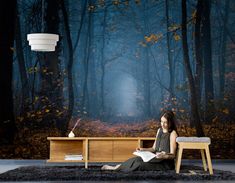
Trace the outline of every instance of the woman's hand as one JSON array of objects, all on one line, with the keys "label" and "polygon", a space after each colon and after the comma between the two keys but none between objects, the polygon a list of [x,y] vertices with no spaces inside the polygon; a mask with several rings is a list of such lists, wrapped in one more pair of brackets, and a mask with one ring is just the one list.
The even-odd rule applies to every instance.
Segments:
[{"label": "woman's hand", "polygon": [[161,152],[156,152],[156,158],[159,159],[163,159],[166,154],[167,153],[163,151]]},{"label": "woman's hand", "polygon": [[144,149],[139,147],[135,149],[137,150],[135,151],[142,151]]}]

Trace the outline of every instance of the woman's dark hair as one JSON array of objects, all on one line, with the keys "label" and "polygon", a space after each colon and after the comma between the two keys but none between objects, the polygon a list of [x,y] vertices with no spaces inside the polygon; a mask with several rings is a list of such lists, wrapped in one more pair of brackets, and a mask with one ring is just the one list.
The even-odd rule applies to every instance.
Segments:
[{"label": "woman's dark hair", "polygon": [[165,117],[167,119],[168,125],[168,132],[170,133],[174,130],[175,130],[177,134],[177,130],[175,122],[175,116],[173,112],[169,110],[165,110],[162,114],[161,117]]}]

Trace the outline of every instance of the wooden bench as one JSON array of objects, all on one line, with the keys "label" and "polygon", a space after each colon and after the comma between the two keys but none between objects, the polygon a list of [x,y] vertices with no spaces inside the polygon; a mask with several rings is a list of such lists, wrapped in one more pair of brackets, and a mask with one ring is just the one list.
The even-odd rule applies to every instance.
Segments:
[{"label": "wooden bench", "polygon": [[[200,149],[202,160],[204,170],[207,171],[207,165],[208,163],[208,165],[209,172],[212,176],[213,172],[212,164],[211,160],[209,148],[211,141],[209,137],[177,137],[176,141],[178,144],[178,149],[176,159],[175,167],[176,169],[176,173],[179,173],[181,164],[182,154],[184,149]],[[205,152],[206,153],[206,159],[205,157]],[[206,160],[207,158],[207,163],[206,165]]]}]

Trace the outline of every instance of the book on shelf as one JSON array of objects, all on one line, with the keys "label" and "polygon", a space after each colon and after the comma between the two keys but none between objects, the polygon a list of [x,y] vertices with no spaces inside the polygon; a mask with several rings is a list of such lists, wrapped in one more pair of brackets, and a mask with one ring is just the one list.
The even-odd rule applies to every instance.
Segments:
[{"label": "book on shelf", "polygon": [[149,151],[137,151],[133,152],[133,154],[142,158],[144,162],[148,162],[149,161],[155,157],[156,157],[156,154],[153,153]]},{"label": "book on shelf", "polygon": [[64,159],[67,160],[83,160],[83,156],[79,154],[68,154],[66,155],[65,155]]}]

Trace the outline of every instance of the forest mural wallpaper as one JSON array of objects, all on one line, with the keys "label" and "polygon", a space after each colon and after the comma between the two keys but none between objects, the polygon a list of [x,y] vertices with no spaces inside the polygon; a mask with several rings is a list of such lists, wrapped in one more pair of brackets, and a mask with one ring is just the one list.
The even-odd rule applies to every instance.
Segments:
[{"label": "forest mural wallpaper", "polygon": [[[180,136],[208,136],[213,140],[210,147],[212,158],[235,158],[235,24],[235,1],[231,0],[61,0],[9,0],[0,6],[0,104],[0,158],[48,159],[49,142],[45,139],[49,136],[67,136],[77,120],[81,119],[74,131],[75,135],[79,137],[87,136],[142,137],[154,137],[157,129],[160,125],[159,120],[161,111],[165,109],[173,110],[177,118],[178,132]],[[45,32],[59,34],[59,41],[54,52],[35,52],[31,50],[27,40],[27,34],[42,31],[42,26]],[[192,153],[187,155],[196,158]]]}]

